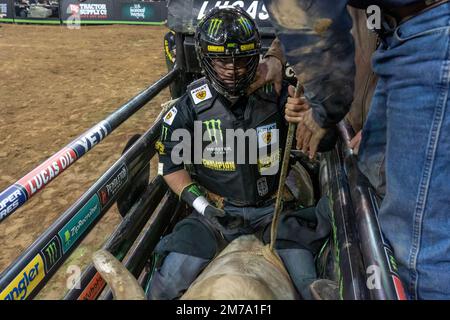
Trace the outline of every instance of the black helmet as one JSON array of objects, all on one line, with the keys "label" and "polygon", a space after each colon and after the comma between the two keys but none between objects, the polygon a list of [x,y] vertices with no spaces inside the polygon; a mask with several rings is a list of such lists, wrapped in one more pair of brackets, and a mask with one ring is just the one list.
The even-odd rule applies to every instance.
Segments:
[{"label": "black helmet", "polygon": [[[195,36],[195,44],[198,58],[201,66],[214,87],[219,92],[228,98],[244,95],[248,87],[254,79],[259,61],[261,43],[260,36],[255,23],[247,13],[238,7],[236,8],[231,7],[227,8],[215,8],[208,12],[204,18],[198,24]],[[232,63],[233,67],[232,80],[223,81],[214,68],[214,59],[225,59],[225,63]],[[245,73],[239,75],[235,73],[237,68],[245,67]]]}]

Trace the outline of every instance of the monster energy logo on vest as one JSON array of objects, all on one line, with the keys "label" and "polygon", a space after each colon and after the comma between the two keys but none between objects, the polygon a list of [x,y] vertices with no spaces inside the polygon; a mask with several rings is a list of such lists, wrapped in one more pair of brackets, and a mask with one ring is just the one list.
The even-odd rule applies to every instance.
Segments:
[{"label": "monster energy logo on vest", "polygon": [[161,141],[165,141],[167,138],[168,131],[168,127],[167,127],[164,125],[162,125],[161,134]]},{"label": "monster energy logo on vest", "polygon": [[210,119],[212,120],[203,121],[203,124],[206,126],[210,142],[211,141],[213,141],[213,137],[214,137],[214,141],[219,141],[218,138],[219,134],[220,136],[220,141],[223,141],[223,136],[221,128],[221,120],[217,119]]},{"label": "monster energy logo on vest", "polygon": [[[275,92],[266,92],[259,90],[250,96],[243,108],[243,119],[237,119],[226,103],[221,99],[216,99],[217,93],[210,85],[209,81],[204,78],[196,81],[187,87],[193,113],[193,131],[185,128],[176,128],[171,135],[171,141],[180,141],[170,152],[171,161],[175,164],[192,164],[196,175],[196,180],[202,187],[239,205],[256,205],[272,196],[276,191],[278,186],[279,166],[280,153],[283,154],[277,142],[285,140],[287,129],[278,106],[278,98]],[[195,93],[198,88],[211,88],[211,98],[200,102],[196,101]],[[166,134],[163,128],[162,140]]]}]

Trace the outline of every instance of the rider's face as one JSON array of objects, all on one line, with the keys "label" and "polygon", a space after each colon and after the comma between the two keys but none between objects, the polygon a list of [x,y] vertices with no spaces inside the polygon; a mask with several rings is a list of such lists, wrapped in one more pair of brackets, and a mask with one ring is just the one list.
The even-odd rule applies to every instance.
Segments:
[{"label": "rider's face", "polygon": [[212,64],[215,70],[222,81],[226,84],[231,86],[234,85],[235,81],[245,75],[247,71],[247,64],[249,60],[248,58],[235,58],[233,63],[233,58],[218,58],[216,59],[212,59]]}]

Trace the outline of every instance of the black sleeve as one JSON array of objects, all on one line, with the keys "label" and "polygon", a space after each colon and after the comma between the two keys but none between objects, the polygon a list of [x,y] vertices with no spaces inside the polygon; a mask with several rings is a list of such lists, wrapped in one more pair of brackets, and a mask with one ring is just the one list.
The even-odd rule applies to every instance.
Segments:
[{"label": "black sleeve", "polygon": [[[184,168],[184,157],[192,156],[191,147],[193,144],[193,125],[194,117],[189,97],[185,96],[181,97],[177,104],[164,114],[161,129],[160,140],[156,143],[160,146],[157,148],[159,155],[158,174],[166,175]],[[189,148],[189,154],[185,151]]]}]

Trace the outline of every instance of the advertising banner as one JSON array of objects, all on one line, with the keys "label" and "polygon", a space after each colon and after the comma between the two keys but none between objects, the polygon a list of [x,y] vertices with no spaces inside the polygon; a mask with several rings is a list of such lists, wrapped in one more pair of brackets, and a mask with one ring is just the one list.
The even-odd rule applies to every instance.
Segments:
[{"label": "advertising banner", "polygon": [[101,21],[105,22],[109,20],[114,20],[114,5],[112,0],[90,0],[82,2],[75,0],[61,0],[61,18],[63,22],[77,15],[82,24],[84,20],[88,23],[91,21]]},{"label": "advertising banner", "polygon": [[152,22],[156,23],[163,22],[167,19],[167,15],[166,2],[154,2],[150,3],[146,2],[124,2],[116,4],[119,6],[118,11],[119,16],[117,18],[122,21],[131,21]]},{"label": "advertising banner", "polygon": [[217,1],[218,0],[171,0],[168,12],[168,27],[176,32],[189,33],[194,33],[198,22],[212,9],[216,7],[222,8],[232,6],[240,7],[248,13],[255,21],[260,31],[264,33],[266,32],[273,33],[273,29],[269,20],[269,16],[266,8],[262,0]]},{"label": "advertising banner", "polygon": [[167,19],[167,5],[166,1],[152,2],[134,1],[126,0],[121,1],[113,0],[50,0],[40,4],[37,0],[21,1],[23,0],[0,0],[0,22],[34,23],[41,24],[134,24],[160,25],[164,24]]},{"label": "advertising banner", "polygon": [[127,21],[152,21],[152,19],[155,15],[155,8],[151,3],[147,3],[143,2],[139,3],[133,2],[135,3],[120,3],[120,10],[119,8],[120,20]]},{"label": "advertising banner", "polygon": [[162,24],[167,18],[166,1],[158,2],[118,1],[106,0],[89,0],[82,2],[75,0],[62,0],[61,5],[61,17],[64,24],[75,18],[79,19],[81,24]]},{"label": "advertising banner", "polygon": [[14,14],[14,7],[13,0],[0,0],[0,21],[7,22],[13,22]]},{"label": "advertising banner", "polygon": [[59,1],[55,0],[51,1],[46,1],[45,3],[41,3],[35,0],[27,1],[13,0],[14,10],[14,22],[19,23],[32,23],[55,24],[60,24],[59,13]]}]

